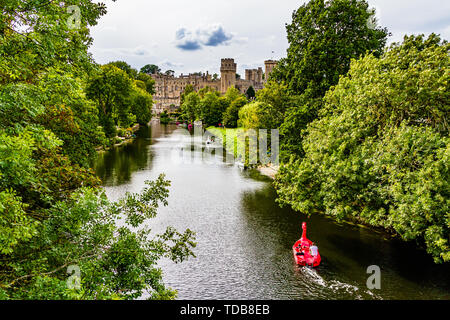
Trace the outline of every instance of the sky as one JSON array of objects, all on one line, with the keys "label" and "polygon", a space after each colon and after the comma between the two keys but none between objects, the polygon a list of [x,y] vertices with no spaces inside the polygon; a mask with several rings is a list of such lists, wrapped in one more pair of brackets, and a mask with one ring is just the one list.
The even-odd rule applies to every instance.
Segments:
[{"label": "sky", "polygon": [[[162,0],[120,0],[116,2],[105,0],[108,12],[91,31],[94,42],[90,50],[95,60],[102,64],[118,60],[125,61],[138,70],[146,64],[157,64],[163,71],[174,70],[176,74],[198,72],[220,73],[220,58],[234,58],[238,66],[238,73],[245,76],[245,69],[251,68],[264,67],[264,60],[285,58],[288,46],[285,25],[291,22],[293,11],[300,7],[307,0]],[[387,43],[402,41],[404,34],[429,34],[433,32],[440,34],[443,39],[450,40],[450,0],[369,0],[369,5],[375,9],[379,25],[387,28],[392,34]]]}]

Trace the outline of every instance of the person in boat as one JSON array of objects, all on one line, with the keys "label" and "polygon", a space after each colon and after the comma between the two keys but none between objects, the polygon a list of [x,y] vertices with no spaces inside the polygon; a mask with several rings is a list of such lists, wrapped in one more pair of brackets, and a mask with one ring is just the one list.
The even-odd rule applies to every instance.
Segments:
[{"label": "person in boat", "polygon": [[310,247],[310,252],[311,256],[316,257],[318,254],[318,248],[315,244],[314,241]]}]

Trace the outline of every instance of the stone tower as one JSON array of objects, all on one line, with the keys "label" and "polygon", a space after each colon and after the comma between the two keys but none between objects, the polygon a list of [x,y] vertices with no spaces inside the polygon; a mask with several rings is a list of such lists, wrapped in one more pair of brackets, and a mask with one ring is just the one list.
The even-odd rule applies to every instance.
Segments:
[{"label": "stone tower", "polygon": [[221,59],[221,93],[225,93],[229,87],[234,86],[235,86],[236,82],[236,74],[237,66],[233,59],[229,58],[224,58],[226,59]]},{"label": "stone tower", "polygon": [[267,82],[268,79],[270,74],[275,66],[277,65],[277,61],[273,60],[267,60],[263,63],[265,63],[265,81]]}]

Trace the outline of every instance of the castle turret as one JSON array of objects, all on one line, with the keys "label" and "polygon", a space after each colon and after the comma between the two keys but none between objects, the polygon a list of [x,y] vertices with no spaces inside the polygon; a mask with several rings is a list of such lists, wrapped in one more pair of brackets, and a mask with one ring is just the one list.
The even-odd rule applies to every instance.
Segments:
[{"label": "castle turret", "polygon": [[229,58],[225,58],[227,59],[221,59],[221,93],[225,93],[229,87],[234,86],[235,86],[236,82],[236,74],[237,66],[233,59]]},{"label": "castle turret", "polygon": [[275,60],[267,60],[263,63],[265,63],[265,81],[267,81],[271,72],[272,72],[273,68],[277,65],[277,61]]}]

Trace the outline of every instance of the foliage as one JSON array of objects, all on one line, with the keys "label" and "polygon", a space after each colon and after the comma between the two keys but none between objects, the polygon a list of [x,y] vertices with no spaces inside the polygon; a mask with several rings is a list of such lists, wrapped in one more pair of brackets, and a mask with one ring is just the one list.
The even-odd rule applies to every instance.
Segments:
[{"label": "foliage", "polygon": [[[337,84],[339,76],[347,73],[352,58],[358,58],[368,51],[381,54],[386,41],[387,30],[376,26],[376,21],[373,21],[374,10],[369,9],[367,1],[343,0],[310,0],[293,13],[291,23],[286,26],[289,47],[287,53],[287,58],[281,60],[271,75],[271,78],[285,82],[293,93],[301,94],[310,89],[312,98],[322,97],[330,86]],[[367,23],[372,20],[372,24]]]},{"label": "foliage", "polygon": [[[147,186],[141,194],[126,193],[125,197],[116,202],[110,202],[104,194],[88,188],[81,189],[72,195],[69,200],[55,203],[47,212],[47,218],[34,226],[40,231],[31,237],[23,235],[26,245],[2,258],[2,269],[10,271],[0,276],[2,294],[11,299],[135,299],[145,294],[157,298],[165,297],[172,298],[176,297],[176,292],[166,288],[162,282],[161,270],[156,265],[158,260],[164,256],[176,262],[180,262],[193,255],[191,250],[195,245],[192,231],[187,230],[182,234],[169,227],[163,234],[151,236],[150,231],[142,226],[146,221],[154,217],[160,204],[167,205],[168,183],[161,175],[156,181],[146,182]],[[67,267],[73,264],[80,268],[81,287],[72,289],[67,286]]]},{"label": "foliage", "polygon": [[190,92],[185,98],[185,100],[181,106],[181,111],[184,118],[190,122],[192,122],[196,120],[199,113],[198,111],[198,107],[200,100],[199,95],[195,92]]},{"label": "foliage", "polygon": [[[105,136],[99,124],[109,120],[109,128],[115,129],[115,120],[120,123],[126,117],[134,117],[129,113],[130,92],[137,91],[141,95],[148,95],[134,80],[142,81],[149,88],[144,79],[132,79],[123,71],[112,65],[99,68],[92,61],[88,48],[92,41],[88,31],[105,12],[105,5],[86,0],[58,2],[17,0],[1,2],[0,29],[0,270],[0,299],[101,299],[136,298],[146,291],[154,298],[175,298],[175,291],[165,288],[161,280],[161,272],[156,266],[158,259],[166,256],[177,262],[191,255],[193,233],[187,230],[183,235],[170,228],[163,234],[150,239],[147,231],[134,229],[155,214],[159,203],[166,203],[168,182],[161,177],[139,195],[127,194],[125,198],[115,203],[108,201],[102,191],[98,188],[100,181],[87,166],[95,154],[95,146],[104,143]],[[68,289],[66,269],[71,263],[81,267],[82,285],[80,290]],[[71,28],[67,22],[72,16],[67,10],[68,5],[77,5],[81,10],[81,24],[79,28]],[[125,223],[117,223],[120,217]]]},{"label": "foliage", "polygon": [[144,66],[140,69],[141,74],[142,73],[149,74],[156,74],[160,72],[162,70],[156,65],[152,64],[148,64]]},{"label": "foliage", "polygon": [[185,99],[190,93],[195,92],[194,88],[191,84],[187,84],[183,92],[181,93],[180,98],[180,104],[182,105],[184,103]]},{"label": "foliage", "polygon": [[155,81],[152,77],[145,73],[140,72],[136,77],[136,80],[142,81],[146,87],[142,89],[144,89],[151,95],[155,94],[155,90],[154,85],[155,87]]},{"label": "foliage", "polygon": [[281,167],[276,183],[280,202],[304,213],[323,212],[338,219],[353,219],[375,226],[383,227],[396,233],[406,240],[416,240],[423,243],[436,262],[450,260],[449,228],[450,224],[449,207],[450,191],[448,119],[450,100],[448,86],[449,77],[448,68],[450,63],[449,52],[450,46],[433,34],[427,40],[420,36],[405,37],[403,44],[394,44],[380,59],[371,54],[359,60],[353,60],[348,75],[341,78],[337,86],[326,94],[324,107],[320,112],[321,118],[311,123],[308,127],[303,142],[304,158],[294,159]]},{"label": "foliage", "polygon": [[227,108],[223,115],[223,122],[224,126],[231,128],[236,128],[237,126],[238,121],[239,117],[239,112],[242,107],[248,103],[246,102],[248,102],[246,98],[242,96],[241,96],[232,101],[231,104]]},{"label": "foliage", "polygon": [[131,93],[131,99],[130,103],[131,107],[131,112],[136,118],[136,122],[140,124],[144,125],[148,124],[152,117],[151,108],[152,110],[153,102],[152,95],[150,94],[144,89],[134,86]]},{"label": "foliage", "polygon": [[125,126],[129,125],[128,117],[129,111],[129,105],[127,102],[132,91],[132,82],[126,73],[126,72],[112,65],[107,65],[100,67],[100,71],[90,77],[86,90],[87,97],[94,101],[98,107],[100,121],[104,128],[107,137],[115,137],[115,130],[114,126],[119,124],[121,122],[125,122]]},{"label": "foliage", "polygon": [[129,78],[134,79],[136,79],[138,74],[138,71],[130,66],[127,62],[123,61],[113,61],[115,62],[110,62],[106,65],[109,65],[114,66],[123,71],[127,74]]},{"label": "foliage", "polygon": [[199,102],[200,119],[207,125],[216,125],[222,122],[223,113],[225,110],[224,105],[221,101],[217,93],[215,92],[208,92]]},{"label": "foliage", "polygon": [[171,119],[167,112],[167,111],[164,110],[160,115],[160,123],[163,124],[167,124],[169,123]]},{"label": "foliage", "polygon": [[253,87],[254,86],[250,86],[246,91],[245,96],[246,94],[247,99],[249,99],[250,100],[255,98],[256,97],[256,93]]}]

